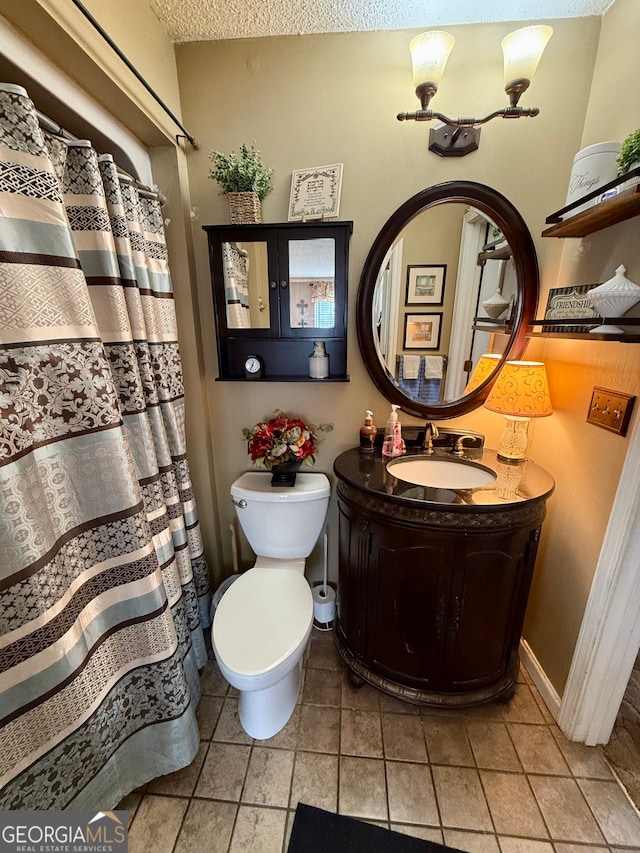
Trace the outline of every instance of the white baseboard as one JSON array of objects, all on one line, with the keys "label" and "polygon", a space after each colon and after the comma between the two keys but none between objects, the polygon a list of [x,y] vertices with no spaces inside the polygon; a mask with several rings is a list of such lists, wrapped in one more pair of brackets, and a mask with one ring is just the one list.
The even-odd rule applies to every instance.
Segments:
[{"label": "white baseboard", "polygon": [[536,687],[554,719],[558,720],[561,704],[561,698],[553,686],[530,647],[524,638],[520,639],[520,654],[521,660]]}]

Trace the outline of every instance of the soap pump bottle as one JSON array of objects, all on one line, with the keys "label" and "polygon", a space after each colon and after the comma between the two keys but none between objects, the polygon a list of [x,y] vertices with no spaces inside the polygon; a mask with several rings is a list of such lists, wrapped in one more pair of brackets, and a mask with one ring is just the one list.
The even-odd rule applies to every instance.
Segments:
[{"label": "soap pump bottle", "polygon": [[401,455],[405,452],[405,445],[401,435],[401,426],[398,419],[397,409],[401,407],[397,404],[392,404],[391,411],[387,424],[383,446],[383,454],[390,457]]},{"label": "soap pump bottle", "polygon": [[377,429],[373,421],[373,412],[369,410],[366,410],[364,422],[360,429],[360,451],[363,453],[373,453],[375,448],[375,440],[377,433]]}]

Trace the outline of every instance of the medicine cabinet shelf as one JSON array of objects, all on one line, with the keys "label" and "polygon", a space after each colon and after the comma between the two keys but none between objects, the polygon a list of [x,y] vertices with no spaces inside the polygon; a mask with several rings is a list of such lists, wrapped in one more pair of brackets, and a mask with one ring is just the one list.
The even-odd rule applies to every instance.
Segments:
[{"label": "medicine cabinet shelf", "polygon": [[552,225],[541,233],[543,237],[569,238],[579,238],[620,223],[640,214],[640,183],[622,190],[615,195],[564,219],[565,214],[570,214],[571,210],[591,199],[613,189],[631,178],[640,178],[640,166],[606,185],[576,201],[571,205],[556,212],[547,217],[546,223]]}]

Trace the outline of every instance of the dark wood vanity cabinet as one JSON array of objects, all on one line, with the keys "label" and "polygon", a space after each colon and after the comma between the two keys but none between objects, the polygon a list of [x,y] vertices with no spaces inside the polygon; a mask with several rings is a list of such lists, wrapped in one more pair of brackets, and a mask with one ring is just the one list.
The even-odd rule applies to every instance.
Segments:
[{"label": "dark wood vanity cabinet", "polygon": [[340,481],[338,488],[339,524],[339,603],[335,639],[338,650],[350,669],[351,682],[357,685],[362,679],[399,698],[425,705],[469,706],[511,694],[518,674],[518,649],[544,510],[544,502],[503,508],[487,513],[424,510],[367,496]]},{"label": "dark wood vanity cabinet", "polygon": [[[261,379],[268,381],[347,381],[347,299],[348,253],[352,222],[323,222],[204,226],[207,234],[215,313],[219,374],[221,380],[246,380],[245,363],[249,356],[257,356],[263,364]],[[308,360],[316,341],[322,342],[329,359],[329,376],[325,379],[310,379]]]}]

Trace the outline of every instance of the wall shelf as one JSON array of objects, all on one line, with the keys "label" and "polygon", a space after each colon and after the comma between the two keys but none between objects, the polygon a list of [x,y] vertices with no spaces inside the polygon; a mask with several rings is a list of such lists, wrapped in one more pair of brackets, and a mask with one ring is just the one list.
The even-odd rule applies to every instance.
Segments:
[{"label": "wall shelf", "polygon": [[607,187],[612,188],[632,177],[640,177],[640,168],[637,168],[595,192],[588,194],[571,205],[552,214],[545,220],[552,225],[541,233],[543,237],[569,238],[579,238],[620,223],[640,214],[640,183],[623,190],[616,195],[602,201],[578,213],[563,218],[565,214],[570,214],[571,209],[579,206],[596,195],[605,192]]},{"label": "wall shelf", "polygon": [[532,329],[528,332],[528,337],[563,338],[585,340],[592,340],[628,343],[640,343],[640,329],[636,332],[625,332],[618,334],[591,333],[586,327],[596,327],[604,324],[628,327],[633,326],[640,327],[640,317],[595,318],[566,318],[551,321],[547,319],[536,320],[532,321],[531,326],[541,326],[540,330],[536,331]]}]

